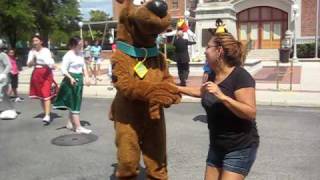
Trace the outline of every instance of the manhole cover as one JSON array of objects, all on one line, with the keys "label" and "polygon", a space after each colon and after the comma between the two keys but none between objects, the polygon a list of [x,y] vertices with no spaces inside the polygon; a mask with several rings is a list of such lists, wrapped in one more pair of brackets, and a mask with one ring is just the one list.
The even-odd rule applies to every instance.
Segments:
[{"label": "manhole cover", "polygon": [[71,135],[66,135],[60,136],[56,138],[54,138],[51,142],[52,144],[60,146],[74,146],[86,144],[96,141],[98,138],[99,137],[93,134],[69,134]]}]

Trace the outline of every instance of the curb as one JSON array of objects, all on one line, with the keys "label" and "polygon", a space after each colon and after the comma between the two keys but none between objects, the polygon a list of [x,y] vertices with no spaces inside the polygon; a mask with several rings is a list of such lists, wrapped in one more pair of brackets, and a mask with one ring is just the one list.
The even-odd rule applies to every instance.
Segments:
[{"label": "curb", "polygon": [[[281,91],[261,90],[256,90],[256,105],[275,106],[280,106],[301,107],[320,107],[320,93],[300,92]],[[109,99],[113,99],[116,93],[116,89],[111,86],[92,86],[88,87],[84,87],[84,92],[83,97],[90,98]],[[187,96],[183,95],[181,102],[186,103],[201,103],[201,99]],[[29,84],[22,84],[19,88],[20,94],[28,94]]]}]

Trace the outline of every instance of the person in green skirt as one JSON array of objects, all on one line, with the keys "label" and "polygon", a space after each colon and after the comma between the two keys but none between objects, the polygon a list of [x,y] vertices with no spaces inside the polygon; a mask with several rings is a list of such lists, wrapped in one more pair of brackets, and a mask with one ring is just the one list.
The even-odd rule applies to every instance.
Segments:
[{"label": "person in green skirt", "polygon": [[90,134],[92,131],[88,129],[81,126],[80,121],[80,111],[83,91],[83,87],[84,81],[87,86],[90,86],[90,82],[87,70],[82,52],[83,43],[80,37],[75,36],[69,39],[69,46],[70,50],[63,56],[63,62],[62,60],[61,70],[64,76],[65,76],[61,83],[59,91],[53,106],[54,109],[60,109],[64,110],[68,109],[70,111],[69,116],[69,120],[65,128],[75,131],[77,133]]}]

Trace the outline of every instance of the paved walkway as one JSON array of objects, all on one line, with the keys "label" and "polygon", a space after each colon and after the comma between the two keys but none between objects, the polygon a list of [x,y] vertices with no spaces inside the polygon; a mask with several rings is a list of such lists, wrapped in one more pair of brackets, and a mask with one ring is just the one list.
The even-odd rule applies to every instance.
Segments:
[{"label": "paved walkway", "polygon": [[[282,75],[278,76],[276,75],[278,70],[276,63],[273,61],[262,61],[262,69],[252,74],[256,80],[256,86],[257,90],[256,94],[257,100],[257,104],[262,105],[300,106],[311,107],[320,107],[320,62],[300,62],[294,63],[292,79],[292,91],[290,91],[290,64],[280,64],[279,72]],[[84,97],[114,98],[116,91],[113,87],[107,74],[109,65],[109,59],[102,62],[102,75],[100,76],[101,80],[89,87],[84,87]],[[25,67],[23,71],[20,74],[19,92],[27,95],[29,88],[29,80],[33,69]],[[201,85],[201,68],[195,69],[196,68],[191,68],[190,76],[188,82],[188,86],[197,86]],[[200,99],[183,96],[183,102],[196,102]],[[54,71],[56,81],[60,82],[63,77],[59,70]],[[170,71],[178,83],[176,67],[170,67]],[[277,89],[277,78],[279,81],[279,85]]]},{"label": "paved walkway", "polygon": [[[68,147],[56,146],[51,143],[52,139],[74,133],[64,128],[68,115],[68,111],[52,111],[53,122],[48,126],[42,126],[39,102],[28,99],[24,102],[15,104],[21,113],[16,120],[0,120],[0,180],[115,180],[114,173],[116,165],[116,150],[114,142],[114,125],[112,121],[107,120],[107,110],[110,106],[111,101],[106,99],[84,98],[81,115],[81,120],[84,125],[93,130],[93,134],[98,136],[98,140],[92,143],[79,146]],[[319,133],[320,121],[318,108],[277,107],[257,106],[257,124],[260,137],[260,145],[256,161],[253,166],[251,172],[246,180],[319,180],[320,174],[319,168],[320,164],[320,138]],[[205,112],[199,103],[183,103],[166,108],[167,145],[169,180],[199,180],[203,179],[206,158],[209,141]],[[142,167],[141,172],[145,175],[145,171]],[[146,180],[140,176],[139,180]]]}]

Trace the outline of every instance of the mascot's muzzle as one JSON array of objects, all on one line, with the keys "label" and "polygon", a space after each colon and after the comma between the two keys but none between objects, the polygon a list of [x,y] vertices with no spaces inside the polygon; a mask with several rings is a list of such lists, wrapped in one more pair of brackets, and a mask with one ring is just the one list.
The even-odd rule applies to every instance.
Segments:
[{"label": "mascot's muzzle", "polygon": [[146,7],[156,15],[161,18],[165,17],[167,14],[168,7],[165,1],[161,0],[154,0],[152,1],[147,3]]}]

